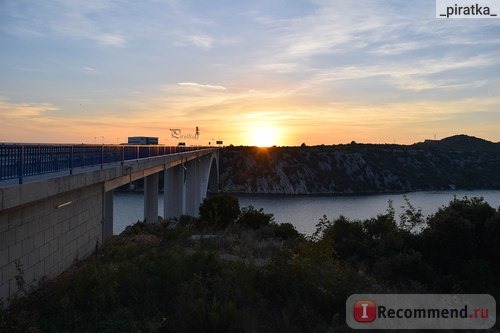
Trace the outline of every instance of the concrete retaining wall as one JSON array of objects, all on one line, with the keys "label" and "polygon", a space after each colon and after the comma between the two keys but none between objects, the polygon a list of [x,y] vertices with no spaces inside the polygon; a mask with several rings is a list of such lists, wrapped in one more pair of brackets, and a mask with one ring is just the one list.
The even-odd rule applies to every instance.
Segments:
[{"label": "concrete retaining wall", "polygon": [[[22,272],[26,290],[37,286],[39,280],[45,277],[50,279],[55,277],[71,266],[76,259],[88,256],[95,250],[97,244],[102,244],[103,197],[103,184],[99,183],[54,196],[16,208],[0,211],[0,296],[7,304],[9,298],[14,298],[19,292],[15,277]],[[16,268],[16,262],[20,264],[20,269]]]}]

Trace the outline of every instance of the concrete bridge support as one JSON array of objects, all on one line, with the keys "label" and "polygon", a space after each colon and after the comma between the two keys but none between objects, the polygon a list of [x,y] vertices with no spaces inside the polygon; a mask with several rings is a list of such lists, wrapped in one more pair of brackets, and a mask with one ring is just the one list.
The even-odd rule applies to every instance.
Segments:
[{"label": "concrete bridge support", "polygon": [[104,192],[103,215],[103,237],[105,238],[113,236],[113,226],[114,216],[113,212],[114,208],[114,192],[111,190],[112,191]]},{"label": "concrete bridge support", "polygon": [[185,213],[186,194],[185,175],[185,170],[183,165],[179,165],[165,170],[164,177],[164,217],[167,218],[178,217]]},{"label": "concrete bridge support", "polygon": [[196,158],[186,164],[186,196],[188,199],[186,203],[186,208],[184,213],[191,216],[198,216],[201,196],[200,181],[201,166],[200,165],[199,158]]},{"label": "concrete bridge support", "polygon": [[165,218],[178,217],[184,214],[194,216],[199,216],[199,207],[205,198],[208,192],[214,193],[218,193],[218,177],[219,173],[218,166],[218,152],[207,155],[204,155],[183,163],[181,165],[171,168],[165,170],[164,185],[164,214]]},{"label": "concrete bridge support", "polygon": [[159,177],[159,173],[155,173],[144,178],[144,215],[146,223],[158,223],[158,193]]}]

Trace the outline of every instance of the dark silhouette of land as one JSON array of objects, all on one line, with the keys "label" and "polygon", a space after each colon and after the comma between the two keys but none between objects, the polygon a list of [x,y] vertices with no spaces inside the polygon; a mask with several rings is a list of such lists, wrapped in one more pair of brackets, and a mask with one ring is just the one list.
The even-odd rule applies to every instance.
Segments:
[{"label": "dark silhouette of land", "polygon": [[222,190],[226,192],[274,194],[360,194],[433,190],[466,189],[500,189],[500,144],[465,135],[458,135],[440,140],[430,140],[410,145],[353,143],[348,144],[292,147],[274,147],[266,149],[254,147],[227,147],[221,151],[221,168]]}]

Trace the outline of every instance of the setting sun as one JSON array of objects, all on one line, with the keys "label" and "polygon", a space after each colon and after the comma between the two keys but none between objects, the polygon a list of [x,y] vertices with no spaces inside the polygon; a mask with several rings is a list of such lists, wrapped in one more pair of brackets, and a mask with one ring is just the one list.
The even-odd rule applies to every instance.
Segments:
[{"label": "setting sun", "polygon": [[257,125],[251,130],[249,139],[252,145],[263,147],[269,147],[277,144],[279,130],[277,128],[268,126],[261,126]]}]

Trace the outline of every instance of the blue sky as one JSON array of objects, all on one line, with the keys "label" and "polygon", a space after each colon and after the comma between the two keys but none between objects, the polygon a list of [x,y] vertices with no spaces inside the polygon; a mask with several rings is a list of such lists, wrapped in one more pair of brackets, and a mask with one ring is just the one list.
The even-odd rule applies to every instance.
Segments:
[{"label": "blue sky", "polygon": [[161,143],[176,144],[170,136],[169,128],[181,128],[185,134],[192,132],[197,125],[201,130],[199,145],[217,138],[234,144],[271,144],[286,145],[357,142],[387,142],[410,143],[464,133],[497,142],[500,138],[500,19],[435,19],[435,0],[414,2],[385,0],[355,1],[201,1],[53,0],[41,1],[1,0],[0,5],[0,118],[2,125],[0,141],[27,142],[115,143],[125,141],[127,136],[142,135],[158,136]]}]

